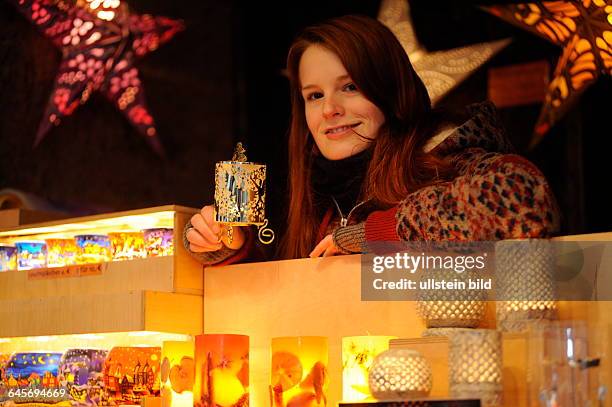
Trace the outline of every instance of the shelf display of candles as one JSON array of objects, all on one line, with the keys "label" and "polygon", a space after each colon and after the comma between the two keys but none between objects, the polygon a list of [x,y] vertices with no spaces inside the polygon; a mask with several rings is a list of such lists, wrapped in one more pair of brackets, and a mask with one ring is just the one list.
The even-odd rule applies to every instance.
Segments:
[{"label": "shelf display of candles", "polygon": [[52,239],[46,239],[47,249],[47,267],[61,267],[76,264],[77,250],[75,239],[67,238],[54,238]]},{"label": "shelf display of candles", "polygon": [[76,235],[75,239],[78,250],[77,259],[78,264],[88,264],[106,262],[111,261],[111,247],[108,235],[96,234],[86,234],[82,235]]},{"label": "shelf display of candles", "polygon": [[144,236],[142,232],[118,232],[114,233],[109,233],[109,237],[111,245],[112,260],[129,260],[146,257],[146,252],[144,242]]},{"label": "shelf display of candles", "polygon": [[0,244],[0,272],[11,270],[17,270],[17,250],[16,246],[12,245],[4,244]]},{"label": "shelf display of candles", "polygon": [[38,268],[43,268],[47,266],[46,258],[47,256],[47,247],[45,241],[22,241],[16,243],[17,251],[17,261],[19,270],[28,270]]},{"label": "shelf display of candles", "polygon": [[152,228],[143,230],[144,236],[144,240],[147,256],[151,257],[162,256],[169,256],[174,254],[173,228]]}]

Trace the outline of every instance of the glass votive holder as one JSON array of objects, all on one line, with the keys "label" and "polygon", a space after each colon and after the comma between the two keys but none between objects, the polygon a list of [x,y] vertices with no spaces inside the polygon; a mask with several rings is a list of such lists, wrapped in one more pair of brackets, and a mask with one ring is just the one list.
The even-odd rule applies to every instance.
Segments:
[{"label": "glass votive holder", "polygon": [[204,334],[195,336],[195,359],[196,373],[194,389],[194,405],[203,407],[210,406],[248,406],[249,402],[249,337],[245,335],[225,334]]},{"label": "glass votive holder", "polygon": [[17,248],[17,254],[18,270],[27,270],[46,267],[47,247],[45,241],[22,241],[14,243]]},{"label": "glass votive holder", "polygon": [[376,356],[381,353],[389,349],[389,340],[398,338],[394,336],[352,336],[352,337],[342,337],[342,400],[345,402],[353,402],[366,400],[372,398],[368,383],[368,372]]},{"label": "glass votive holder", "polygon": [[104,362],[103,372],[105,405],[139,404],[145,396],[159,396],[160,390],[160,367],[161,347],[113,347]]},{"label": "glass votive holder", "polygon": [[50,239],[46,239],[47,249],[47,267],[61,267],[76,264],[77,250],[75,239],[71,238],[54,238]]},{"label": "glass votive holder", "polygon": [[426,359],[417,350],[396,348],[385,351],[378,355],[375,359],[369,372],[368,382],[371,393],[376,400],[391,400],[422,397],[427,397],[431,391],[432,385],[432,371]]},{"label": "glass votive holder", "polygon": [[96,234],[85,234],[83,235],[77,235],[74,237],[77,245],[77,264],[89,264],[107,262],[111,261],[111,247],[108,235]]},{"label": "glass votive holder", "polygon": [[115,232],[108,234],[110,240],[112,257],[113,260],[130,260],[140,258],[145,258],[146,254],[144,242],[144,237],[142,232]]},{"label": "glass votive holder", "polygon": [[[32,387],[37,387],[42,385],[46,388],[58,389],[60,386],[58,375],[59,371],[59,365],[62,353],[36,352],[19,352],[12,355],[6,367],[4,374],[7,379],[6,383],[9,388],[19,387],[23,388]],[[31,400],[32,405],[46,402],[44,395],[36,395]],[[63,393],[63,397],[68,398],[68,394]]]},{"label": "glass votive holder", "polygon": [[169,256],[174,254],[174,247],[173,236],[174,232],[172,228],[152,228],[143,230],[146,253],[148,257]]},{"label": "glass votive holder", "polygon": [[0,272],[11,270],[17,270],[17,250],[16,246],[7,244],[0,244]]},{"label": "glass votive holder", "polygon": [[195,372],[195,367],[194,358],[195,352],[194,343],[190,341],[164,341],[162,345],[161,384],[161,403],[162,407],[193,407],[193,391]]},{"label": "glass votive holder", "polygon": [[449,386],[451,398],[480,398],[483,407],[501,406],[502,397],[502,355],[501,332],[497,330],[487,329],[467,329],[456,332],[449,337]]},{"label": "glass votive holder", "polygon": [[270,387],[271,405],[306,405],[320,407],[327,405],[328,376],[327,372],[328,358],[328,338],[316,336],[302,336],[300,337],[282,337],[272,338],[271,345],[271,368]]},{"label": "glass votive holder", "polygon": [[61,357],[59,368],[59,384],[63,387],[70,388],[74,388],[71,393],[71,397],[74,402],[77,402],[72,405],[83,405],[96,406],[101,405],[102,399],[102,389],[104,385],[102,372],[105,359],[108,353],[108,350],[96,349],[79,348],[77,349],[68,349]]}]

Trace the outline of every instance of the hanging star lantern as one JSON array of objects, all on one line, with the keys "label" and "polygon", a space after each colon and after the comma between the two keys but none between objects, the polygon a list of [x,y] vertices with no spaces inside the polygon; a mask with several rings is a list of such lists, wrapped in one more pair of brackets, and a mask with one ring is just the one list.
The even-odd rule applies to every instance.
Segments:
[{"label": "hanging star lantern", "polygon": [[509,39],[476,44],[444,51],[428,52],[417,40],[410,15],[408,0],[383,0],[380,7],[378,19],[390,28],[403,46],[409,57],[415,70],[426,86],[433,105],[502,49],[510,43]]},{"label": "hanging star lantern", "polygon": [[38,145],[52,126],[58,126],[62,119],[72,114],[78,106],[85,103],[94,91],[99,91],[113,103],[158,154],[163,155],[163,148],[158,138],[153,118],[147,107],[138,69],[134,65],[136,58],[144,56],[172,38],[175,34],[184,28],[181,22],[163,17],[130,14],[125,3],[115,0],[78,0],[77,4],[61,0],[8,0],[30,21],[61,50],[62,56],[54,87],[41,124],[37,132],[34,145]]},{"label": "hanging star lantern", "polygon": [[563,48],[552,78],[548,86],[544,104],[536,124],[530,147],[534,147],[548,131],[577,101],[582,93],[601,76],[612,74],[612,4],[605,0],[581,0],[577,1],[556,1],[483,7],[487,11],[519,27],[534,33]]}]

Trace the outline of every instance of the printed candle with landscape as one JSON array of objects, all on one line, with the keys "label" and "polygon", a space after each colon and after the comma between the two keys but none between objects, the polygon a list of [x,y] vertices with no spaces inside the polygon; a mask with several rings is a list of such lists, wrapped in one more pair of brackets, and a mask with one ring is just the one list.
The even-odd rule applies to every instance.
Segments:
[{"label": "printed candle with landscape", "polygon": [[228,407],[249,407],[249,337],[245,335],[221,334],[203,334],[195,337],[195,358],[196,372],[194,388],[194,406],[203,407],[215,406]]},{"label": "printed candle with landscape", "polygon": [[162,407],[193,407],[193,390],[195,370],[194,357],[194,343],[189,341],[164,341],[162,347],[161,378],[162,387],[161,390],[161,403]]},{"label": "printed candle with landscape", "polygon": [[270,394],[272,407],[287,407],[301,405],[316,407],[322,407],[327,406],[327,398],[328,376],[327,368],[328,360],[328,341],[327,337],[307,336],[301,337],[282,337],[272,338],[271,347],[271,363]]},{"label": "printed candle with landscape", "polygon": [[19,270],[27,270],[46,267],[47,247],[45,241],[22,241],[16,243],[18,267]]},{"label": "printed candle with landscape", "polygon": [[17,249],[14,245],[0,244],[0,272],[11,270],[17,270]]},{"label": "printed candle with landscape", "polygon": [[47,249],[47,267],[61,267],[76,264],[77,248],[75,240],[71,238],[55,238],[51,239],[46,239]]},{"label": "printed candle with landscape", "polygon": [[174,254],[173,239],[173,228],[152,228],[143,230],[145,247],[146,251],[148,257],[165,256],[169,256]]},{"label": "printed candle with landscape", "polygon": [[372,398],[368,383],[368,372],[376,356],[384,351],[389,350],[389,340],[397,338],[394,336],[352,336],[352,337],[342,337],[342,364],[343,368],[342,381],[342,400],[346,402],[360,401]]},{"label": "printed candle with landscape", "polygon": [[114,347],[107,356],[103,370],[105,399],[112,405],[117,404],[139,404],[142,398],[146,396],[160,396],[160,367],[161,347]]},{"label": "printed candle with landscape", "polygon": [[109,233],[109,237],[111,244],[112,260],[129,260],[139,258],[146,258],[146,252],[144,242],[144,236],[142,232],[117,232],[113,233]]},{"label": "printed candle with landscape", "polygon": [[78,405],[100,405],[102,400],[102,390],[104,385],[103,376],[103,367],[108,351],[99,349],[70,349],[65,352],[61,358],[59,368],[59,379],[60,385],[67,388],[71,399]]},{"label": "printed candle with landscape", "polygon": [[85,235],[76,235],[75,239],[78,249],[77,260],[77,264],[93,264],[97,263],[108,262],[112,259],[111,254],[110,241],[107,235],[97,234],[89,234]]}]

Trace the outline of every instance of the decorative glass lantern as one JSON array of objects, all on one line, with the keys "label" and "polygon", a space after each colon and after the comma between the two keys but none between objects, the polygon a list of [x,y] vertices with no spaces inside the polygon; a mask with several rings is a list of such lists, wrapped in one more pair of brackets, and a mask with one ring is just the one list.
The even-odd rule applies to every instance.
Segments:
[{"label": "decorative glass lantern", "polygon": [[139,404],[144,396],[160,396],[160,367],[161,347],[114,347],[109,353],[105,361],[103,371],[105,404]]},{"label": "decorative glass lantern", "polygon": [[246,152],[241,143],[238,142],[231,161],[223,161],[216,163],[215,172],[215,220],[227,226],[228,239],[231,243],[233,226],[243,226],[254,225],[258,227],[258,236],[260,241],[265,244],[271,243],[274,239],[274,232],[268,226],[268,220],[265,216],[265,198],[266,166],[247,161]]},{"label": "decorative glass lantern", "polygon": [[328,374],[327,370],[328,360],[328,337],[303,336],[301,337],[284,337],[272,338],[271,347],[271,379],[270,383],[271,405],[275,407],[283,407],[297,405],[306,405],[316,407],[327,406]]},{"label": "decorative glass lantern", "polygon": [[195,336],[195,360],[196,370],[194,390],[194,405],[202,407],[214,406],[233,407],[245,407],[249,405],[249,337],[245,335],[219,334],[205,334]]},{"label": "decorative glass lantern", "polygon": [[77,405],[100,405],[102,400],[102,391],[104,384],[102,373],[105,359],[109,351],[97,349],[69,349],[61,357],[58,376],[60,385],[67,388],[71,398]]},{"label": "decorative glass lantern", "polygon": [[112,261],[110,241],[108,235],[96,234],[87,234],[85,235],[76,235],[75,238],[78,250],[77,259],[77,264],[92,264]]},{"label": "decorative glass lantern", "polygon": [[390,349],[378,355],[374,360],[369,372],[369,385],[372,396],[378,400],[389,400],[409,398],[425,397],[429,395],[432,385],[432,374],[430,366],[424,357],[418,351],[407,349]]},{"label": "decorative glass lantern", "polygon": [[346,402],[361,401],[371,398],[368,381],[368,372],[376,356],[384,351],[389,350],[389,340],[397,338],[394,336],[355,336],[342,338],[342,362],[343,366],[342,387],[342,399]]},{"label": "decorative glass lantern", "polygon": [[173,228],[152,228],[143,230],[146,253],[148,257],[166,256],[170,256],[174,254],[173,237]]},{"label": "decorative glass lantern", "polygon": [[502,392],[502,362],[501,331],[486,329],[476,329],[470,330],[466,329],[457,332],[449,337],[449,384],[451,397],[458,398],[480,398],[483,406],[501,406]]},{"label": "decorative glass lantern", "polygon": [[194,343],[186,341],[164,341],[162,347],[161,378],[162,387],[161,392],[161,403],[162,407],[193,407],[193,390],[195,371],[194,355],[195,353]]},{"label": "decorative glass lantern", "polygon": [[45,268],[47,265],[46,261],[47,251],[47,247],[45,241],[22,241],[16,243],[18,267],[19,270],[27,270],[39,268]]},{"label": "decorative glass lantern", "polygon": [[[8,388],[13,388],[17,387],[22,388],[26,387],[39,388],[49,388],[56,389],[60,387],[58,376],[60,359],[63,353],[33,352],[24,352],[22,353],[15,353],[8,362],[5,370],[6,384]],[[49,400],[44,400],[44,395],[39,399],[33,396],[32,403],[41,402],[49,402]],[[60,397],[58,390],[57,401],[68,398],[64,390]]]},{"label": "decorative glass lantern", "polygon": [[496,302],[497,327],[503,331],[514,332],[526,331],[529,321],[556,320],[557,313],[556,288],[554,279],[555,265],[555,258],[552,242],[542,239],[526,239],[522,240],[508,240],[497,242],[495,248],[495,265],[496,279],[498,286],[498,297],[501,301]]},{"label": "decorative glass lantern", "polygon": [[76,264],[77,250],[75,239],[69,238],[55,238],[51,239],[46,239],[47,249],[47,267],[61,267]]},{"label": "decorative glass lantern", "polygon": [[12,245],[4,244],[0,244],[0,272],[11,270],[17,270],[17,250],[16,246]]},{"label": "decorative glass lantern", "polygon": [[146,253],[144,241],[144,236],[142,232],[118,232],[114,233],[109,233],[109,237],[111,245],[112,260],[129,260],[146,257]]}]

